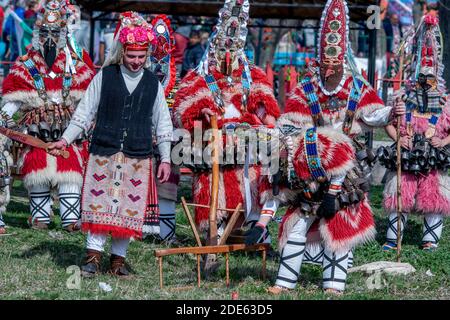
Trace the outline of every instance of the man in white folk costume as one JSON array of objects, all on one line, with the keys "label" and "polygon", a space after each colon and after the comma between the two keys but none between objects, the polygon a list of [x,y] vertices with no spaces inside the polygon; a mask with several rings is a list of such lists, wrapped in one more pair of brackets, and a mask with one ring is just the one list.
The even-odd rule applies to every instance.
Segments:
[{"label": "man in white folk costume", "polygon": [[95,76],[62,138],[52,146],[55,150],[63,148],[82,132],[89,129],[95,117],[96,121],[89,152],[89,158],[86,169],[82,194],[82,229],[87,232],[87,254],[82,269],[82,276],[92,276],[99,272],[101,258],[108,234],[112,234],[111,263],[109,272],[115,275],[124,276],[130,274],[125,265],[125,258],[131,237],[142,239],[142,234],[159,234],[159,214],[153,165],[153,131],[156,135],[156,144],[161,158],[156,176],[162,184],[170,177],[170,148],[173,128],[162,85],[154,74],[148,69],[151,44],[155,39],[152,27],[141,16],[134,12],[126,12],[121,15],[111,50],[100,72]]}]

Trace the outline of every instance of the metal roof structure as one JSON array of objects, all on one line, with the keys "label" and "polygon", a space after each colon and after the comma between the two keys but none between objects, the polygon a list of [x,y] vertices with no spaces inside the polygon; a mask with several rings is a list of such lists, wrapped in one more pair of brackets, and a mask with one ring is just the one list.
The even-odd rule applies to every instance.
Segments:
[{"label": "metal roof structure", "polygon": [[[138,1],[134,0],[76,0],[77,4],[81,5],[86,11],[118,12],[131,10],[146,13],[163,13],[171,15],[181,15],[208,16],[215,17],[225,1],[221,0],[142,0]],[[316,19],[320,18],[321,14],[327,0],[250,0],[250,14],[251,18],[281,18],[292,19]],[[367,11],[368,6],[377,4],[378,0],[347,0],[349,8],[350,14],[352,20],[361,20],[365,19],[370,15]]]}]

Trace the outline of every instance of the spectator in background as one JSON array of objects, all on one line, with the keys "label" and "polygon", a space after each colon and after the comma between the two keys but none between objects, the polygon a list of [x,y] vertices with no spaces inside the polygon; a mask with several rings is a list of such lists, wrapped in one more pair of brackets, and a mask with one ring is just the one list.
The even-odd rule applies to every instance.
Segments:
[{"label": "spectator in background", "polygon": [[[20,54],[16,36],[15,23],[13,16],[9,15],[4,26],[2,37],[4,42],[6,43],[8,48],[8,52],[6,53],[5,58],[10,61],[15,61]],[[15,13],[22,19],[24,19],[25,9],[21,6],[22,2],[18,1],[13,1],[14,5],[11,6]]]},{"label": "spectator in background", "polygon": [[37,13],[38,1],[34,0],[30,0],[27,4],[27,9],[24,14],[24,19],[27,24],[30,28],[33,28],[34,24],[35,21],[37,17]]},{"label": "spectator in background", "polygon": [[210,34],[208,31],[201,31],[201,43],[204,48],[206,48],[206,46],[207,46]]},{"label": "spectator in background", "polygon": [[0,35],[1,35],[3,30],[4,14],[4,10],[2,6],[0,6]]},{"label": "spectator in background", "polygon": [[195,68],[200,62],[202,58],[205,48],[202,44],[201,40],[200,31],[194,30],[190,32],[189,45],[184,54],[184,58],[182,64],[182,68],[180,76],[182,79],[187,72]]},{"label": "spectator in background", "polygon": [[[4,56],[6,52],[6,46],[5,42],[3,42],[1,35],[2,35],[4,18],[4,11],[2,6],[0,4],[0,61],[2,61],[4,60]],[[3,81],[3,67],[0,67],[0,80]]]},{"label": "spectator in background", "polygon": [[[82,11],[81,14],[81,18],[79,24],[79,28],[71,32],[77,44],[82,48],[89,52],[91,51],[90,46],[90,42],[91,28],[89,19],[90,19],[86,12]],[[91,57],[95,64],[99,64],[99,56],[100,34],[100,21],[96,21],[94,28],[94,39],[93,43],[94,53]],[[93,13],[95,17],[102,12],[95,11]]]},{"label": "spectator in background", "polygon": [[173,35],[174,36],[175,44],[175,48],[173,52],[173,55],[177,69],[177,74],[181,74],[183,59],[185,51],[189,44],[189,37],[191,30],[191,26],[179,26],[175,31]]},{"label": "spectator in background", "polygon": [[[116,22],[109,22],[101,32],[100,34],[99,55],[99,61],[101,65],[103,64],[110,50],[114,40],[114,34],[116,26]],[[117,14],[114,13],[111,18],[115,20],[117,20]]]},{"label": "spectator in background", "polygon": [[387,52],[391,53],[395,53],[397,50],[403,37],[403,31],[400,24],[399,18],[397,14],[392,14],[389,18],[388,22],[385,23],[385,30],[387,38],[386,40],[387,42]]}]

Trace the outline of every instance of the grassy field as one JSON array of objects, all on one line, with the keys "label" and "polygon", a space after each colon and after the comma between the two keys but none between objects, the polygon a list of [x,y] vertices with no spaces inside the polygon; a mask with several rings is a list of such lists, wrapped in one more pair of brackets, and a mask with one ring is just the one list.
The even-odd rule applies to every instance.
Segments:
[{"label": "grassy field", "polygon": [[[225,284],[225,270],[223,262],[217,273],[202,282],[202,288],[196,288],[195,256],[188,255],[167,257],[164,264],[166,289],[159,289],[158,263],[153,253],[155,249],[165,247],[154,240],[137,241],[131,242],[128,259],[133,275],[128,279],[119,279],[104,274],[92,279],[81,279],[80,283],[74,282],[73,266],[80,265],[84,255],[85,236],[81,233],[72,235],[62,231],[57,217],[50,230],[44,231],[31,230],[27,228],[28,205],[23,188],[15,187],[13,200],[5,217],[10,235],[0,237],[0,299],[174,299],[230,299],[233,291],[238,292],[240,299],[428,299],[450,299],[450,233],[445,228],[439,250],[434,253],[422,252],[419,248],[422,224],[421,219],[414,218],[409,221],[404,241],[403,262],[410,262],[417,270],[416,274],[405,276],[382,276],[380,289],[368,289],[369,276],[362,274],[349,274],[346,293],[340,297],[331,297],[323,294],[320,288],[321,280],[321,267],[306,265],[302,268],[302,274],[296,291],[276,297],[266,294],[266,288],[273,283],[278,265],[276,257],[268,260],[268,278],[263,282],[259,276],[261,268],[259,256],[234,253],[230,258],[231,276],[231,285],[228,289]],[[357,249],[355,255],[355,265],[381,260],[395,261],[395,253],[385,253],[380,250],[387,225],[381,213],[381,187],[374,187],[372,194],[373,205],[376,212],[378,236],[377,240]],[[179,207],[177,218],[177,236],[188,245],[194,245],[194,241],[183,215]],[[112,290],[108,293],[99,288],[100,281],[109,284]],[[108,264],[108,256],[104,255],[103,266],[106,271]],[[272,233],[276,234],[277,225],[273,222]],[[188,289],[181,287],[194,286]]]}]

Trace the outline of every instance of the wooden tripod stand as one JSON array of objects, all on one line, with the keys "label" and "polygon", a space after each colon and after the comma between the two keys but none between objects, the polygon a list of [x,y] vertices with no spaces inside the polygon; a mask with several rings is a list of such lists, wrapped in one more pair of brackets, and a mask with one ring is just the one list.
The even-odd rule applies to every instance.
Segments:
[{"label": "wooden tripod stand", "polygon": [[[160,288],[163,288],[163,257],[171,255],[182,254],[195,254],[197,259],[197,286],[200,287],[201,279],[201,270],[200,257],[203,255],[212,255],[225,254],[226,286],[230,286],[229,267],[229,253],[237,251],[258,251],[262,252],[262,276],[264,280],[266,276],[266,262],[267,252],[269,248],[269,244],[259,244],[248,246],[244,244],[237,244],[227,245],[226,242],[235,226],[238,219],[244,212],[242,208],[242,204],[238,204],[236,208],[232,209],[228,208],[218,208],[219,176],[220,172],[219,165],[219,140],[220,138],[218,129],[216,116],[211,116],[211,126],[213,130],[212,145],[213,145],[212,156],[211,200],[209,206],[205,205],[191,203],[187,203],[183,196],[181,199],[182,207],[189,222],[192,231],[197,243],[197,247],[185,247],[155,250],[155,255],[159,261],[159,268]],[[209,208],[209,232],[206,241],[206,246],[203,245],[196,225],[189,209],[189,207]],[[222,235],[219,242],[217,227],[217,211],[224,211],[232,214]]]}]

